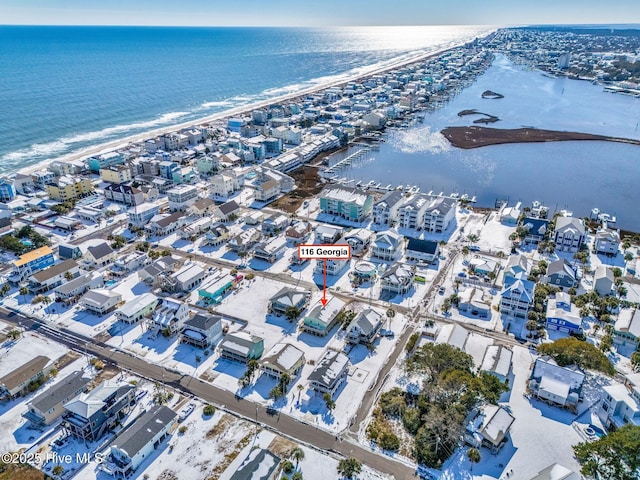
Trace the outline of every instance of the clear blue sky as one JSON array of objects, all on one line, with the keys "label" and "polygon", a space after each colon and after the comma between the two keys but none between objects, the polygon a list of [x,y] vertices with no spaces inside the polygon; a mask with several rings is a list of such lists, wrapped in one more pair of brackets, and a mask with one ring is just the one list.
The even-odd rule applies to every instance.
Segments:
[{"label": "clear blue sky", "polygon": [[272,25],[295,26],[370,25],[432,25],[465,24],[488,25],[598,23],[640,23],[640,0],[617,0],[610,2],[599,0],[413,0],[160,0],[0,0],[0,24],[104,25]]}]

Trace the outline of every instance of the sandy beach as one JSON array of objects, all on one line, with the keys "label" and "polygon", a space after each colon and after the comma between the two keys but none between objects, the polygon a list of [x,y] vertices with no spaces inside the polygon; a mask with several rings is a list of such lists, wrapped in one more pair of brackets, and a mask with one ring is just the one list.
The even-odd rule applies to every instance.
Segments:
[{"label": "sandy beach", "polygon": [[247,114],[253,110],[267,106],[288,101],[335,86],[341,85],[395,69],[401,67],[430,59],[460,46],[460,45],[441,48],[427,53],[422,53],[390,63],[380,67],[374,67],[369,70],[350,77],[324,83],[296,92],[275,97],[230,109],[195,120],[179,123],[130,136],[122,139],[98,144],[94,146],[84,148],[63,156],[53,158],[18,171],[23,174],[29,174],[47,167],[52,161],[63,161],[67,162],[82,159],[123,148],[130,144],[154,138],[164,134],[199,125],[211,123],[235,116]]}]

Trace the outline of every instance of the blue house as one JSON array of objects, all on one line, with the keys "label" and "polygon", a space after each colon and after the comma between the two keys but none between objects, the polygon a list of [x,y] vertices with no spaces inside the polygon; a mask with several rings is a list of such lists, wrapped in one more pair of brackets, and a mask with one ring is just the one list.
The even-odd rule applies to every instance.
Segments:
[{"label": "blue house", "polygon": [[580,333],[582,329],[581,325],[582,323],[578,308],[571,303],[571,297],[567,293],[561,292],[556,294],[554,298],[548,300],[546,315],[546,326],[548,330],[554,330],[566,333]]},{"label": "blue house", "polygon": [[523,221],[522,226],[527,232],[525,239],[525,243],[539,244],[543,239],[548,229],[549,220],[545,219],[536,218],[530,217],[526,217]]}]

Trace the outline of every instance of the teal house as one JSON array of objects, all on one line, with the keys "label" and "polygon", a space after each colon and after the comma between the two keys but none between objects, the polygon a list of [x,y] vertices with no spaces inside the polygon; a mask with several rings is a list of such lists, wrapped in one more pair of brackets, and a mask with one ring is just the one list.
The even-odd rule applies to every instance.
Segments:
[{"label": "teal house", "polygon": [[333,185],[324,189],[320,195],[320,206],[321,212],[342,217],[344,219],[356,222],[362,222],[372,214],[373,197],[362,190],[356,188]]},{"label": "teal house", "polygon": [[198,290],[199,298],[209,304],[219,304],[227,292],[232,289],[238,279],[231,274],[227,274],[222,276],[206,279]]}]

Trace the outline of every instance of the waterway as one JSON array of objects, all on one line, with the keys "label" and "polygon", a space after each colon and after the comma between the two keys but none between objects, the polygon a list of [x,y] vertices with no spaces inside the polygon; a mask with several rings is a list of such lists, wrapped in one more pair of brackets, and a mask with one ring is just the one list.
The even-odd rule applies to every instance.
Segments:
[{"label": "waterway", "polygon": [[[565,78],[551,78],[538,71],[514,64],[499,54],[490,68],[469,87],[453,98],[442,108],[426,115],[422,124],[405,130],[387,130],[387,138],[378,151],[370,151],[366,158],[339,172],[338,176],[359,181],[398,185],[416,185],[424,192],[466,193],[476,197],[479,206],[493,206],[496,199],[508,199],[510,203],[538,200],[553,209],[568,209],[580,216],[587,216],[594,207],[617,217],[619,227],[640,232],[640,214],[637,209],[638,189],[640,182],[640,146],[606,142],[582,141],[501,145],[465,150],[452,147],[439,132],[443,127],[469,125],[479,116],[457,116],[461,110],[472,109],[499,117],[500,121],[487,126],[497,128],[519,128],[524,126],[640,139],[640,99],[622,95],[604,92],[602,86]],[[487,89],[504,95],[503,99],[482,99],[481,95]]]}]

